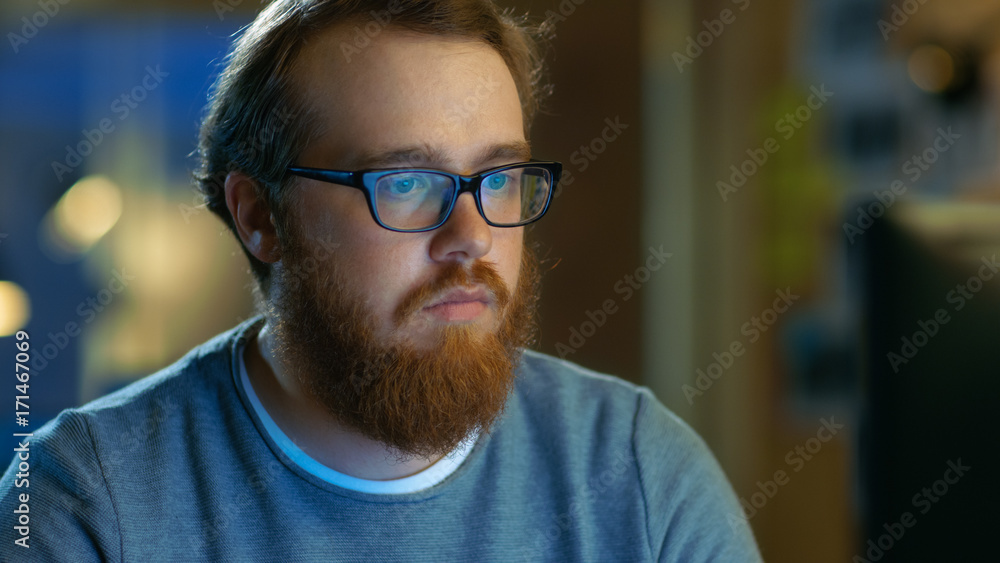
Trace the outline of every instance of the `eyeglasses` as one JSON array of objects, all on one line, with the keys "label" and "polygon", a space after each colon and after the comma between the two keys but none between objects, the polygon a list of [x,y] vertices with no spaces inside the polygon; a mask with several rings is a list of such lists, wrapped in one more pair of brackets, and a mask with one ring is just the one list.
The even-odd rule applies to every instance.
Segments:
[{"label": "eyeglasses", "polygon": [[287,171],[295,176],[357,188],[365,193],[368,206],[375,221],[384,228],[399,232],[424,232],[438,228],[448,220],[460,195],[467,192],[473,195],[479,213],[488,225],[496,227],[514,227],[526,225],[541,218],[547,210],[562,170],[561,162],[530,161],[492,168],[471,176],[464,176],[431,169],[391,169],[352,171],[339,171],[313,168],[291,167]]}]

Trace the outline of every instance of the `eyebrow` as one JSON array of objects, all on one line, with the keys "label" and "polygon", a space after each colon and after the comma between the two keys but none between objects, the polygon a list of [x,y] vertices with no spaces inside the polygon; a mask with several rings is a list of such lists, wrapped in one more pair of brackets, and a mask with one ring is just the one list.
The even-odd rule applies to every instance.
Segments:
[{"label": "eyebrow", "polygon": [[[404,166],[442,166],[446,163],[452,161],[447,152],[426,144],[421,144],[392,150],[361,153],[355,163],[354,169],[365,169]],[[483,164],[499,161],[526,161],[531,159],[531,146],[527,141],[516,141],[497,144],[486,147],[473,161],[474,168],[481,168]]]}]

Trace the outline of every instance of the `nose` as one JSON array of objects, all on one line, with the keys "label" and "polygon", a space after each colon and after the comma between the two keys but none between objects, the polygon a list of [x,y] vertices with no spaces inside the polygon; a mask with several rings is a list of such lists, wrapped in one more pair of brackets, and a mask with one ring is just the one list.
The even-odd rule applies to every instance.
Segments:
[{"label": "nose", "polygon": [[430,256],[434,261],[469,263],[481,258],[490,251],[492,244],[492,235],[491,228],[479,213],[472,194],[466,193],[459,196],[451,215],[443,225],[432,232],[433,236],[430,249]]}]

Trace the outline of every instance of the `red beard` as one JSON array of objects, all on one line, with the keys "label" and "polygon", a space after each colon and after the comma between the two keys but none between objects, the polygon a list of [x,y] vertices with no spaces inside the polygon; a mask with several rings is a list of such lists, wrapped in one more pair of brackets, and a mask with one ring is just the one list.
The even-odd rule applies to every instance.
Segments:
[{"label": "red beard", "polygon": [[439,342],[432,350],[418,350],[402,343],[384,347],[377,337],[372,315],[360,299],[352,296],[338,271],[323,275],[318,272],[299,283],[293,283],[290,275],[309,253],[299,236],[283,254],[284,267],[275,270],[272,282],[275,298],[264,309],[275,338],[275,353],[285,371],[296,378],[311,397],[343,425],[381,443],[401,461],[411,456],[430,458],[450,452],[474,431],[488,432],[501,414],[511,391],[522,348],[533,342],[535,332],[534,313],[538,295],[539,275],[534,253],[525,245],[518,283],[512,294],[491,263],[477,262],[467,269],[457,263],[446,266],[433,281],[414,289],[403,300],[393,316],[399,325],[444,290],[481,283],[492,295],[499,326],[495,333],[482,334],[465,325],[440,328]]}]

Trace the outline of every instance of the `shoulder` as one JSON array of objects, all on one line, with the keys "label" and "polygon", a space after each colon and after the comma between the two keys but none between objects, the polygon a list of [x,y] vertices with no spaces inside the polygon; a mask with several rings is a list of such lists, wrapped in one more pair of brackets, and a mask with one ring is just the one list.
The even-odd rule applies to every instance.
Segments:
[{"label": "shoulder", "polygon": [[655,425],[684,441],[701,442],[690,427],[660,402],[649,389],[614,376],[591,370],[571,362],[534,351],[525,351],[518,375],[518,393],[527,408],[553,413],[557,412],[577,418],[595,417],[604,420],[606,424],[615,422],[628,427],[628,434],[631,438],[636,425]]},{"label": "shoulder", "polygon": [[660,560],[702,561],[707,560],[759,561],[759,555],[731,485],[707,445],[694,430],[659,401],[648,388],[537,352],[525,351],[518,382],[519,405],[532,427],[526,434],[545,432],[547,445],[567,459],[584,460],[592,469],[606,465],[609,470],[632,475],[641,496],[650,551]]},{"label": "shoulder", "polygon": [[606,403],[634,404],[640,394],[649,393],[647,389],[613,376],[591,370],[574,363],[532,350],[524,350],[518,374],[518,388],[520,393],[539,399],[559,400],[570,401],[577,405],[585,404]]},{"label": "shoulder", "polygon": [[232,380],[233,358],[232,351],[239,337],[246,334],[252,325],[251,321],[223,333],[196,347],[172,365],[114,392],[79,407],[68,409],[34,433],[34,443],[62,454],[95,456],[102,460],[112,459],[123,463],[144,452],[173,450],[186,433],[196,431],[190,424],[217,426],[225,414],[225,405],[233,404],[236,394]]},{"label": "shoulder", "polygon": [[218,335],[191,350],[177,361],[157,372],[136,381],[118,390],[79,407],[64,411],[63,415],[81,417],[102,425],[125,424],[131,419],[152,417],[160,421],[169,416],[180,414],[182,410],[205,408],[218,404],[227,389],[233,387],[232,373],[235,366],[234,352],[240,340],[245,340],[260,320],[253,319]]},{"label": "shoulder", "polygon": [[648,388],[550,356],[532,351],[525,351],[519,371],[516,396],[518,410],[532,434],[546,433],[548,442],[564,443],[567,452],[626,452],[630,458],[666,458],[667,466],[679,469],[691,459],[710,455],[703,441],[690,427],[660,402]]},{"label": "shoulder", "polygon": [[[123,510],[132,510],[137,504],[152,503],[174,493],[162,468],[179,460],[191,462],[198,453],[191,448],[191,438],[217,434],[233,421],[239,402],[232,387],[232,352],[240,336],[253,326],[249,321],[200,345],[172,365],[115,392],[77,408],[66,409],[22,442],[23,458],[30,466],[30,477],[19,481],[17,475],[19,459],[15,457],[0,481],[0,509],[10,512],[30,485],[31,516],[49,524],[47,530],[31,530],[32,551],[54,560],[64,553],[80,554],[80,559],[120,559],[120,529]],[[0,535],[6,542],[10,530]]]},{"label": "shoulder", "polygon": [[[245,334],[249,324],[246,323],[222,333],[194,348],[174,363],[150,375],[136,381],[118,390],[72,410],[84,414],[99,414],[114,411],[126,410],[149,402],[172,391],[181,389],[194,390],[191,386],[210,387],[222,384],[227,384],[230,379],[233,357],[232,352],[237,339],[241,334]],[[200,393],[189,393],[196,396]]]}]

